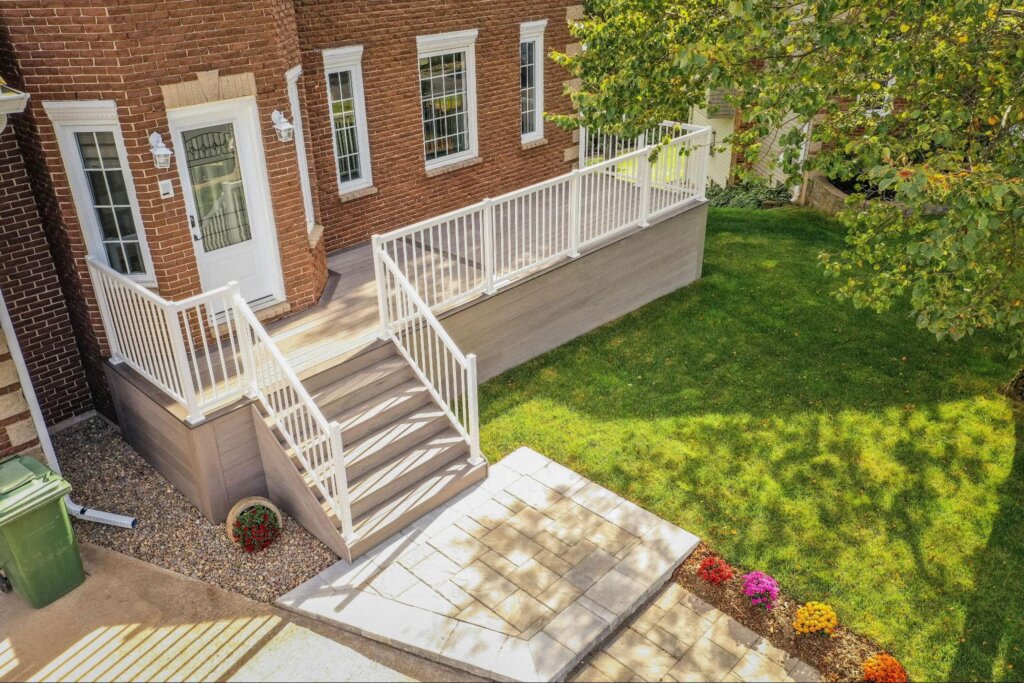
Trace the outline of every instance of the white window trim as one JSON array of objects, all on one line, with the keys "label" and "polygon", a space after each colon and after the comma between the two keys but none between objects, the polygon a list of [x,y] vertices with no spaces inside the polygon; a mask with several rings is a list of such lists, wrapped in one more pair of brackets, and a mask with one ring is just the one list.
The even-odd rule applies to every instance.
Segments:
[{"label": "white window trim", "polygon": [[534,132],[522,135],[520,140],[524,144],[544,139],[544,32],[548,23],[547,19],[536,21],[520,23],[520,44],[527,42],[535,43],[534,53],[535,85],[535,128]]},{"label": "white window trim", "polygon": [[[326,94],[328,105],[328,120],[331,132],[332,146],[334,153],[334,165],[339,194],[343,195],[373,186],[372,166],[366,116],[361,63],[364,46],[358,45],[324,50],[322,54],[324,63]],[[340,155],[331,109],[330,75],[350,71],[355,105],[358,147],[362,177],[355,180],[342,182],[338,168],[338,159]]]},{"label": "white window trim", "polygon": [[154,269],[134,183],[134,176],[129,165],[115,101],[111,100],[77,101],[43,101],[43,107],[54,126],[61,156],[72,194],[73,200],[89,254],[99,259],[104,263],[108,263],[106,253],[103,247],[102,232],[92,209],[93,202],[75,137],[77,132],[109,132],[113,134],[139,238],[145,273],[125,276],[147,287],[156,287]]},{"label": "white window trim", "polygon": [[315,217],[304,137],[304,128],[299,97],[298,80],[302,74],[302,68],[301,64],[288,70],[285,74],[289,103],[294,131],[294,139],[304,211],[307,224],[307,231],[312,232],[315,227]]},{"label": "white window trim", "polygon": [[[424,158],[425,170],[429,171],[464,162],[479,157],[478,140],[475,53],[475,44],[479,30],[470,30],[421,36],[417,36],[417,85],[419,81],[419,59],[455,52],[466,52],[466,79],[467,119],[469,150],[432,160],[425,159],[425,144],[420,144]],[[423,126],[421,95],[417,86],[417,104],[420,110],[421,130]]]}]

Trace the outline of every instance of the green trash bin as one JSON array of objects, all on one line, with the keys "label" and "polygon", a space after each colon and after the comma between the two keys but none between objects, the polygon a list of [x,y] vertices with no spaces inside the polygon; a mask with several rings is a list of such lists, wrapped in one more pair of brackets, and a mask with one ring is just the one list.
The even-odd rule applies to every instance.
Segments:
[{"label": "green trash bin", "polygon": [[83,582],[85,577],[79,551],[62,498],[71,490],[70,484],[31,457],[17,455],[0,462],[0,568],[18,594],[36,608],[43,607],[71,591]]}]

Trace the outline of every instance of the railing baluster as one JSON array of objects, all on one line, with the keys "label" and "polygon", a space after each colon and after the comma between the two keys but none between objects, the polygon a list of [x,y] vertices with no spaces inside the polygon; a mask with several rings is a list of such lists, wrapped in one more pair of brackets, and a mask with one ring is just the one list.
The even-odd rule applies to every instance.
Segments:
[{"label": "railing baluster", "polygon": [[494,202],[490,199],[485,199],[483,203],[483,234],[482,245],[483,253],[485,290],[489,295],[496,292],[495,281],[494,221]]}]

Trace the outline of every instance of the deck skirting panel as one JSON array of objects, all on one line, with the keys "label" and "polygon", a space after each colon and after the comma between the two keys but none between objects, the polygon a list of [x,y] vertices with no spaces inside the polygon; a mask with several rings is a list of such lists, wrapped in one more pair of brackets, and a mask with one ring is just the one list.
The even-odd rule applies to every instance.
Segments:
[{"label": "deck skirting panel", "polygon": [[699,279],[702,271],[707,205],[701,204],[649,227],[489,296],[479,298],[442,317],[441,322],[463,352],[476,354],[480,380],[485,381]]}]

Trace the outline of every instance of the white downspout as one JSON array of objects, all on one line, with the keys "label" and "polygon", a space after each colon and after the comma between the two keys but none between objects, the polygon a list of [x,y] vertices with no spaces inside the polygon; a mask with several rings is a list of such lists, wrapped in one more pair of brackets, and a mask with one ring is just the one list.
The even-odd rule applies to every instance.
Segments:
[{"label": "white downspout", "polygon": [[[0,324],[6,337],[12,359],[16,367],[24,396],[28,405],[42,450],[51,469],[60,474],[60,468],[31,380],[2,292],[0,290]],[[69,496],[65,496],[64,501],[69,514],[79,519],[124,528],[136,528],[137,518],[87,508],[76,503]]]}]

